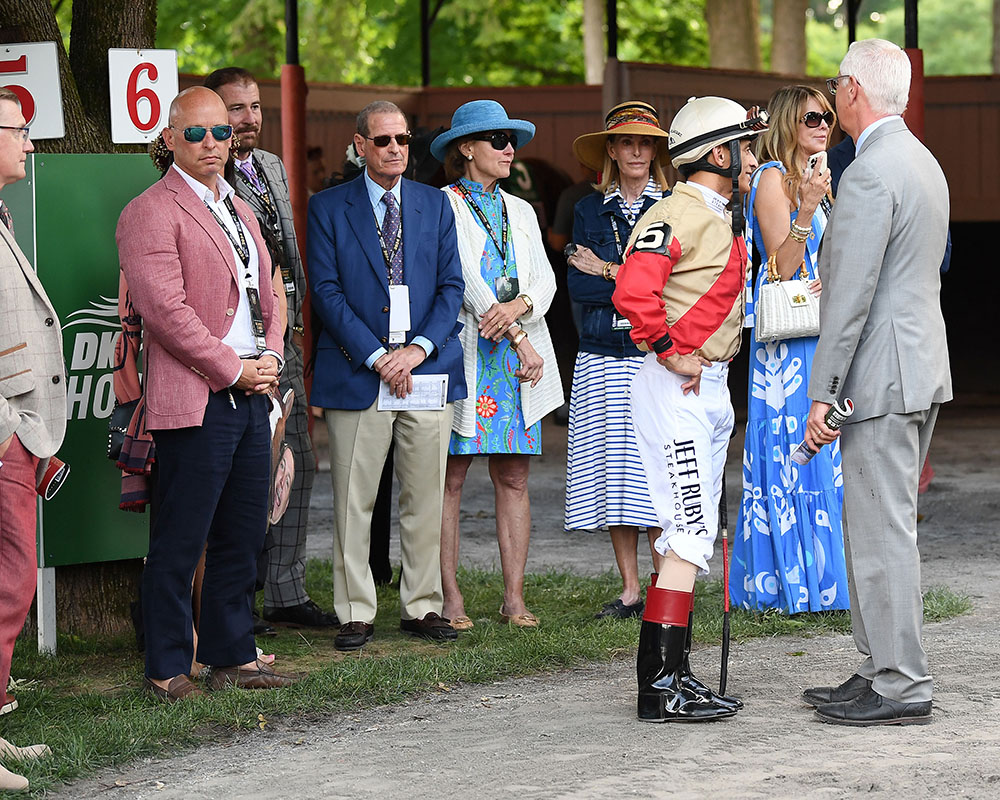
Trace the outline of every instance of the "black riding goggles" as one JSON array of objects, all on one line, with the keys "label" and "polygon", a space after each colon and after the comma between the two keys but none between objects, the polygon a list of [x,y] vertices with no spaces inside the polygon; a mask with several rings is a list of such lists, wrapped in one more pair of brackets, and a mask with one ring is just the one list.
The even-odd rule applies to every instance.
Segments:
[{"label": "black riding goggles", "polygon": [[517,137],[515,133],[508,133],[505,131],[494,131],[475,135],[472,138],[476,140],[490,142],[492,148],[498,151],[502,151],[506,149],[509,142],[516,150],[517,146]]},{"label": "black riding goggles", "polygon": [[194,143],[201,142],[210,130],[215,141],[225,141],[231,138],[233,134],[233,127],[230,125],[216,125],[211,127],[197,126],[191,126],[184,128],[182,132],[186,141]]},{"label": "black riding goggles", "polygon": [[835,120],[835,116],[833,112],[829,111],[822,112],[808,111],[800,118],[800,122],[804,123],[809,128],[818,128],[822,121],[826,123],[828,127],[832,127]]}]

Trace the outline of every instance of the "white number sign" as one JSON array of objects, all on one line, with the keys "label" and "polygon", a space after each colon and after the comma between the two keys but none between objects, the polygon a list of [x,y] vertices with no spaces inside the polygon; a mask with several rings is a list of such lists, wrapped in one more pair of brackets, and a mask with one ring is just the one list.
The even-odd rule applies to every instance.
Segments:
[{"label": "white number sign", "polygon": [[178,92],[177,54],[175,50],[141,50],[116,48],[108,50],[110,104],[112,141],[116,143],[149,143],[167,124],[169,105]]},{"label": "white number sign", "polygon": [[62,138],[65,133],[57,50],[55,42],[36,42],[0,45],[0,85],[13,91],[19,97],[23,114],[29,127],[32,140]]}]

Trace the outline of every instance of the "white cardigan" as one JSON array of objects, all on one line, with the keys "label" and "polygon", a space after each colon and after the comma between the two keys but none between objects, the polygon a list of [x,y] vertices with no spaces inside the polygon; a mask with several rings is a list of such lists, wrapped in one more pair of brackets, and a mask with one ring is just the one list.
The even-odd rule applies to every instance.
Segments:
[{"label": "white cardigan", "polygon": [[[534,308],[517,320],[544,361],[543,376],[536,387],[522,381],[520,388],[521,406],[526,426],[530,426],[564,403],[562,386],[551,340],[544,316],[550,306],[556,289],[555,276],[545,253],[535,212],[530,203],[500,190],[507,209],[516,262],[519,292],[530,297]],[[476,374],[479,322],[488,309],[498,301],[493,289],[482,277],[481,262],[488,234],[481,227],[461,196],[445,186],[444,190],[451,204],[455,215],[459,254],[462,263],[465,292],[459,318],[464,326],[461,337],[464,354],[464,370],[469,393],[467,399],[455,401],[453,431],[464,437],[474,437],[476,428]]]}]

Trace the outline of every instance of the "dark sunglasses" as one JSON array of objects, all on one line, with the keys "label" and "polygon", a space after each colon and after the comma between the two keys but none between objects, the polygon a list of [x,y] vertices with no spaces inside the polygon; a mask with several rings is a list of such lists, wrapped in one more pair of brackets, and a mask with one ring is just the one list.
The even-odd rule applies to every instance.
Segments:
[{"label": "dark sunglasses", "polygon": [[821,112],[809,111],[804,114],[799,120],[809,128],[818,128],[822,121],[826,123],[828,127],[832,127],[836,116],[830,111]]},{"label": "dark sunglasses", "polygon": [[[233,127],[230,125],[216,125],[209,128],[202,126],[190,126],[183,129],[183,135],[185,140],[189,142],[196,143],[201,142],[210,130],[215,141],[225,141],[231,138],[233,134]],[[178,129],[169,126],[175,130]]]},{"label": "dark sunglasses", "polygon": [[495,150],[502,151],[507,148],[508,143],[513,145],[516,150],[517,146],[517,137],[515,133],[508,134],[506,131],[495,131],[476,135],[472,138],[479,141],[488,141]]},{"label": "dark sunglasses", "polygon": [[396,143],[401,147],[408,146],[413,138],[411,133],[402,133],[394,136],[386,135],[381,135],[373,137],[364,136],[364,138],[373,142],[376,147],[380,148],[384,148],[389,145],[391,140],[395,139]]}]

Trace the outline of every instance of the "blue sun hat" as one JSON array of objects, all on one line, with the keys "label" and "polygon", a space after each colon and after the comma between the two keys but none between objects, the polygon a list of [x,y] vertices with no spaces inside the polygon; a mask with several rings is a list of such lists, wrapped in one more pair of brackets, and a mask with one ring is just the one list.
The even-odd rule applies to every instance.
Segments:
[{"label": "blue sun hat", "polygon": [[431,154],[438,160],[443,162],[449,144],[454,141],[469,134],[492,131],[511,131],[517,134],[517,144],[515,149],[520,149],[532,139],[535,133],[535,124],[524,120],[511,119],[502,105],[494,100],[475,100],[463,104],[454,112],[449,130],[437,136],[433,141],[430,147]]}]

